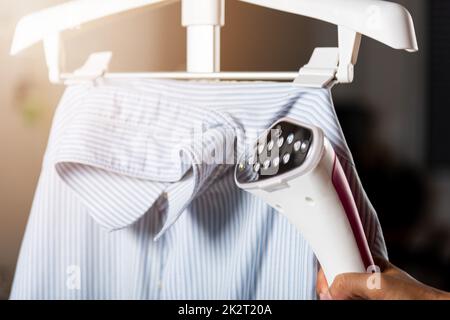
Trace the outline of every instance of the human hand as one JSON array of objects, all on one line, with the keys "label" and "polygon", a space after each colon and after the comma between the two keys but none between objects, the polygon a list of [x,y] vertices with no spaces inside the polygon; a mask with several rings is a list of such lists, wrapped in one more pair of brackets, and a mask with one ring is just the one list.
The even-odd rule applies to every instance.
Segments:
[{"label": "human hand", "polygon": [[[374,300],[431,300],[450,299],[450,294],[433,288],[423,284],[416,280],[408,274],[385,260],[377,260],[376,262],[382,272],[373,274],[369,273],[350,273],[338,275],[334,280],[333,284],[329,287],[322,269],[319,270],[317,277],[317,293],[321,300],[351,300],[355,299]],[[369,285],[377,280],[378,286]]]}]

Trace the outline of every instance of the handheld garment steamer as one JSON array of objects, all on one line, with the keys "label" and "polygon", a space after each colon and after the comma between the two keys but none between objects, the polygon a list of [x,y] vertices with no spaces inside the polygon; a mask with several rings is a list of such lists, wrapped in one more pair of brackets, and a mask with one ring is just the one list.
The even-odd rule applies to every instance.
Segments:
[{"label": "handheld garment steamer", "polygon": [[235,177],[238,186],[243,189],[259,197],[286,217],[301,233],[312,248],[323,269],[327,280],[330,286],[337,274],[352,272],[366,272],[367,268],[374,264],[362,226],[358,211],[348,183],[340,163],[331,145],[320,128],[298,122],[285,118],[277,122],[260,138],[250,154],[244,154],[236,166]]}]

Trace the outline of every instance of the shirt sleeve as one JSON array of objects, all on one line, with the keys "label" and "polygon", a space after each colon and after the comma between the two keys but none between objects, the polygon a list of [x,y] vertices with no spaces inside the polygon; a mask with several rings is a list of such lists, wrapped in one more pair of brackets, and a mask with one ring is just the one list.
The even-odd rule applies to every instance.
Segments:
[{"label": "shirt sleeve", "polygon": [[388,257],[387,251],[380,223],[377,214],[366,193],[363,187],[354,164],[345,158],[338,155],[340,161],[347,178],[356,204],[358,209],[368,243],[373,256],[376,257],[387,259]]}]

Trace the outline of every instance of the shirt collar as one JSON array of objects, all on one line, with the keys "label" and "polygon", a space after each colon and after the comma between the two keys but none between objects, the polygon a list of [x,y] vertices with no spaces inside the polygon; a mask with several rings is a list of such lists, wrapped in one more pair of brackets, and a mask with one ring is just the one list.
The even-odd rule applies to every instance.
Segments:
[{"label": "shirt collar", "polygon": [[[226,114],[186,104],[170,103],[162,98],[149,97],[138,99],[132,94],[107,94],[101,89],[92,92],[77,106],[78,110],[61,132],[52,159],[59,176],[86,207],[95,221],[108,230],[112,231],[128,227],[157,206],[167,211],[165,221],[155,240],[173,225],[192,200],[210,183],[228,169],[241,149],[235,147],[243,144],[235,141],[243,139],[243,131],[237,124],[232,117]],[[146,112],[154,114],[152,119],[135,117],[135,113],[141,113],[145,107]],[[186,119],[186,111],[190,115]]]}]

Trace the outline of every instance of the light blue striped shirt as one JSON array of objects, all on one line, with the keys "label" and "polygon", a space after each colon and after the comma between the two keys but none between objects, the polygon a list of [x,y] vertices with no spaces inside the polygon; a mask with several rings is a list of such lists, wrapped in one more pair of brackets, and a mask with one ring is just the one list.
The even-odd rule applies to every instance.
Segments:
[{"label": "light blue striped shirt", "polygon": [[[301,235],[285,218],[260,200],[235,186],[232,163],[214,163],[218,153],[241,152],[247,141],[254,139],[278,119],[285,116],[321,127],[334,147],[342,163],[356,200],[371,249],[375,255],[386,256],[385,245],[376,214],[361,185],[332,104],[330,90],[300,88],[288,83],[220,83],[142,80],[106,80],[101,84],[94,86],[81,85],[69,87],[64,94],[56,113],[15,276],[11,299],[314,299],[317,264],[312,251]],[[237,148],[226,148],[227,142],[236,140]]]}]

